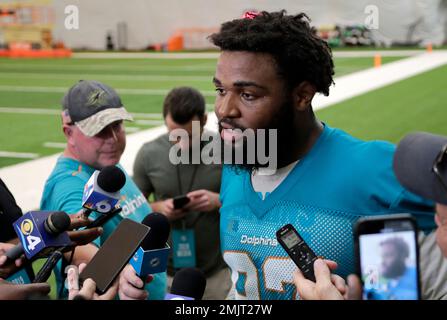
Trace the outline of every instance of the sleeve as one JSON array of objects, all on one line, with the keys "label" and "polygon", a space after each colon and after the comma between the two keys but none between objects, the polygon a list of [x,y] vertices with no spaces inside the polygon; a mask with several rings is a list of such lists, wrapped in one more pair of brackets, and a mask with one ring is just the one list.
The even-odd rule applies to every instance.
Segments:
[{"label": "sleeve", "polygon": [[42,210],[64,211],[69,214],[77,213],[82,207],[82,199],[84,187],[84,182],[80,179],[76,177],[69,177],[58,182],[56,187],[54,186],[48,197],[42,201]]},{"label": "sleeve", "polygon": [[412,213],[416,218],[418,223],[418,227],[425,232],[429,232],[435,228],[434,216],[435,210],[434,206],[434,202],[431,201],[412,193],[406,189],[402,189],[402,191],[390,206],[393,212],[406,213]]},{"label": "sleeve", "polygon": [[154,192],[154,189],[148,174],[148,169],[147,167],[148,163],[146,157],[147,152],[143,146],[138,152],[135,159],[133,169],[133,179],[135,183],[142,192],[148,195]]},{"label": "sleeve", "polygon": [[2,180],[0,178],[0,242],[6,242],[12,239],[17,237],[17,236],[12,225],[14,222],[22,216],[22,212],[20,208],[17,204],[14,197]]}]

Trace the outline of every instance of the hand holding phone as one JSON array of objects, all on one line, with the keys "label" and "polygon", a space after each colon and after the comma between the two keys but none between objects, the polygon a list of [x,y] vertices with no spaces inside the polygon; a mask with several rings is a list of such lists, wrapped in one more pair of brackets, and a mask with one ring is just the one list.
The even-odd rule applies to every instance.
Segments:
[{"label": "hand holding phone", "polygon": [[419,266],[419,255],[417,239],[417,227],[414,218],[408,214],[392,214],[394,215],[378,216],[360,219],[355,227],[355,241],[358,271],[363,283],[363,299],[372,300],[415,300],[420,299]]},{"label": "hand holding phone", "polygon": [[173,198],[174,209],[180,209],[182,208],[192,200],[187,196],[185,195],[181,195]]},{"label": "hand holding phone", "polygon": [[313,265],[316,259],[318,258],[312,250],[302,238],[291,224],[287,224],[281,228],[276,232],[276,236],[278,241],[288,254],[301,271],[306,279],[310,280],[316,282]]},{"label": "hand holding phone", "polygon": [[136,251],[141,243],[148,233],[150,228],[147,226],[128,219],[124,219],[104,243],[99,250],[81,273],[80,278],[81,281],[91,278],[96,284],[98,294],[104,294]]}]

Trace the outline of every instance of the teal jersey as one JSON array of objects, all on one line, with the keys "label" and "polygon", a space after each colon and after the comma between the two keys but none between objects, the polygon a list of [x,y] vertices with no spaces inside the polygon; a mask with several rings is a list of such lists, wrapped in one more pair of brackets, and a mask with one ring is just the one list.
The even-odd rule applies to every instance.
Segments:
[{"label": "teal jersey", "polygon": [[291,223],[317,255],[336,261],[339,266],[335,273],[343,277],[355,271],[355,262],[353,236],[353,225],[361,217],[373,215],[401,213],[412,213],[417,220],[420,228],[426,232],[435,228],[433,203],[423,199],[405,190],[398,182],[392,170],[392,161],[395,148],[392,144],[381,141],[364,142],[355,138],[340,130],[325,125],[324,130],[310,151],[296,165],[281,184],[263,200],[253,189],[249,172],[237,171],[228,166],[224,166],[221,189],[221,243],[224,259],[232,271],[232,281],[236,290],[236,299],[296,299],[297,295],[293,280],[293,272],[297,267],[276,240],[276,231],[287,223]]},{"label": "teal jersey", "polygon": [[[78,212],[82,206],[82,197],[85,185],[95,169],[73,159],[65,157],[59,157],[54,169],[46,182],[40,206],[42,210],[64,211],[70,214]],[[121,198],[118,204],[122,207],[122,212],[103,225],[103,234],[93,242],[99,247],[105,242],[124,218],[128,218],[137,222],[141,222],[147,214],[151,213],[152,210],[144,196],[122,167],[118,165],[126,176],[126,182],[123,188],[120,190]],[[166,292],[167,280],[166,273],[154,274],[154,280],[145,287],[149,293],[149,299],[154,300],[163,300]],[[62,283],[61,270],[60,271],[61,263],[55,271],[58,287],[58,291]],[[98,213],[92,212],[90,217],[94,219],[98,217]]]}]

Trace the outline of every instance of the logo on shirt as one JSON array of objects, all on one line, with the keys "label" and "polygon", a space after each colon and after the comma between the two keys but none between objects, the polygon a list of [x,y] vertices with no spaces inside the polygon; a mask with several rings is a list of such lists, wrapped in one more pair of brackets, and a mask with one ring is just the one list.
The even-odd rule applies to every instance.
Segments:
[{"label": "logo on shirt", "polygon": [[246,244],[255,246],[259,245],[276,247],[278,244],[277,240],[274,238],[260,237],[243,235],[242,234],[240,243],[242,244]]},{"label": "logo on shirt", "polygon": [[135,197],[126,198],[126,200],[121,200],[120,204],[122,208],[121,216],[125,217],[133,213],[136,211],[141,207],[147,203],[147,201],[142,194],[138,195],[133,196]]}]

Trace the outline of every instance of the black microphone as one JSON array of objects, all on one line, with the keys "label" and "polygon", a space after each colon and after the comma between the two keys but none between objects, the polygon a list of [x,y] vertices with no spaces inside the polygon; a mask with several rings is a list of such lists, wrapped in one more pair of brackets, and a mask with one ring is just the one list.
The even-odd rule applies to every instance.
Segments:
[{"label": "black microphone", "polygon": [[[71,221],[67,213],[60,211],[54,212],[50,214],[44,222],[43,227],[44,225],[44,230],[47,234],[52,236],[56,236],[68,230],[70,226]],[[14,247],[7,251],[5,254],[9,259],[14,260],[18,259],[24,252],[24,248],[21,242]]]},{"label": "black microphone", "polygon": [[165,272],[169,253],[169,248],[166,244],[170,231],[170,225],[168,219],[163,214],[154,212],[148,215],[143,219],[142,223],[150,228],[149,232],[142,242],[139,248],[130,262],[136,273],[144,282],[147,277],[147,275],[156,273]]},{"label": "black microphone", "polygon": [[[34,279],[33,283],[42,283],[47,281],[51,275],[52,270],[63,256],[64,250],[69,247],[67,246],[55,250],[42,267],[37,274]],[[108,214],[104,214],[100,217],[91,223],[91,224],[85,228],[89,229],[101,226],[117,214],[123,209],[120,207],[114,209]]]},{"label": "black microphone", "polygon": [[150,231],[141,243],[141,247],[145,250],[150,250],[164,248],[168,239],[170,232],[170,224],[166,216],[160,213],[154,212],[145,217],[141,223],[149,227],[150,227]]},{"label": "black microphone", "polygon": [[85,185],[83,197],[82,199],[83,213],[87,218],[92,211],[97,211],[101,213],[108,213],[116,204],[119,200],[119,190],[126,184],[126,177],[123,171],[115,165],[105,167],[99,171],[96,170]]},{"label": "black microphone", "polygon": [[177,271],[174,277],[172,284],[170,293],[165,298],[165,300],[190,300],[191,298],[195,300],[201,300],[203,296],[206,286],[206,279],[204,273],[200,269],[194,268],[184,268]]}]

